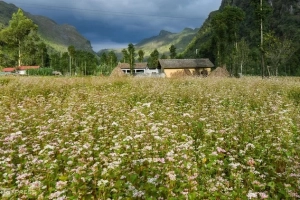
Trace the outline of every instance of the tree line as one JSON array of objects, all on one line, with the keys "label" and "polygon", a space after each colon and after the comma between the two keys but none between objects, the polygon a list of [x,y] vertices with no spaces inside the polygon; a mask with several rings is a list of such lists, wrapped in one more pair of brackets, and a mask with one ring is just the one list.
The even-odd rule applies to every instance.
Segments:
[{"label": "tree line", "polygon": [[[26,17],[20,8],[16,13],[13,14],[8,26],[9,27],[1,27],[0,32],[0,67],[16,67],[24,65],[37,65],[43,68],[49,68],[43,70],[40,72],[31,72],[31,74],[51,74],[49,69],[60,72],[66,75],[109,75],[113,69],[117,66],[118,62],[122,62],[129,63],[133,71],[134,65],[136,61],[140,62],[144,62],[145,58],[144,59],[145,52],[140,49],[136,55],[134,44],[129,44],[127,49],[122,50],[123,58],[119,60],[114,52],[102,53],[99,57],[93,53],[75,49],[73,45],[69,46],[66,52],[57,52],[46,45],[38,35],[38,26],[30,19]],[[164,54],[160,56],[159,52],[155,49],[147,60],[149,68],[156,68],[159,58],[163,59],[168,58]],[[176,47],[171,44],[170,51],[170,58],[176,58]]]},{"label": "tree line", "polygon": [[119,62],[116,55],[113,51],[111,51],[107,53],[103,52],[100,56],[100,61],[102,68],[103,69],[107,69],[106,72],[108,73],[116,66],[118,62],[126,63],[128,63],[130,67],[130,74],[133,75],[135,63],[137,62],[141,63],[142,62],[147,62],[147,66],[151,69],[152,68],[157,68],[159,59],[166,59],[170,58],[171,59],[179,58],[181,57],[177,56],[176,49],[175,45],[171,45],[169,49],[170,53],[169,57],[164,54],[160,55],[159,51],[156,49],[151,52],[150,56],[146,59],[145,58],[145,52],[140,49],[136,54],[136,49],[132,43],[129,43],[127,49],[122,49],[122,57]]},{"label": "tree line", "polygon": [[[215,63],[215,66],[224,67],[233,75],[237,76],[243,74],[261,75],[262,77],[282,75],[300,75],[300,69],[295,63],[300,63],[297,53],[299,50],[298,40],[292,35],[288,33],[283,34],[278,32],[271,24],[274,20],[274,10],[267,0],[250,0],[252,1],[242,3],[247,4],[244,9],[236,6],[226,5],[216,12],[212,13],[208,21],[202,28],[201,34],[205,36],[200,39],[193,41],[194,46],[183,55],[185,57],[207,57]],[[298,29],[298,33],[300,28],[295,26],[294,29]],[[195,54],[195,48],[197,53]]]},{"label": "tree line", "polygon": [[[8,26],[9,27],[3,27],[0,31],[0,66],[5,67],[17,67],[23,65],[36,65],[42,68],[46,68],[66,74],[73,75],[77,74],[80,75],[94,75],[99,73],[99,61],[96,55],[90,52],[76,50],[74,46],[69,46],[67,52],[57,52],[45,44],[37,34],[38,26],[30,19],[26,17],[20,8],[16,13],[13,14]],[[49,74],[49,70],[44,69],[42,74]],[[48,53],[50,48],[52,53]]]}]

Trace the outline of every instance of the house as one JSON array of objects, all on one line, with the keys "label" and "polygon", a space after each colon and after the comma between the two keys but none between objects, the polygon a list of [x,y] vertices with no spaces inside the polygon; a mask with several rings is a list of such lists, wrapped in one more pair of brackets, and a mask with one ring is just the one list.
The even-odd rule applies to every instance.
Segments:
[{"label": "house", "polygon": [[3,68],[2,70],[3,74],[8,75],[6,74],[11,74],[16,72],[16,69],[14,68]]},{"label": "house", "polygon": [[[134,74],[141,73],[145,73],[147,68],[148,68],[147,63],[135,63],[134,68]],[[119,63],[117,67],[121,68],[122,71],[126,74],[130,74],[130,65],[127,63]]]},{"label": "house", "polygon": [[18,74],[22,75],[26,75],[27,74],[27,70],[32,69],[38,69],[41,67],[39,66],[18,66],[20,67],[16,67]]},{"label": "house", "polygon": [[158,66],[165,75],[167,77],[189,76],[207,76],[210,74],[211,70],[214,66],[214,65],[209,59],[205,58],[200,58],[202,59],[159,59]]}]

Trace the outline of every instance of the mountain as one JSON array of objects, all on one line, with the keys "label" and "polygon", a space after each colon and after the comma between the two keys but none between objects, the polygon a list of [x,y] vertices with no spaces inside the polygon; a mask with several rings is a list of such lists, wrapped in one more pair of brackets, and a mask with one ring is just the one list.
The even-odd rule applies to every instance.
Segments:
[{"label": "mountain", "polygon": [[[240,38],[244,38],[248,42],[251,47],[258,46],[260,38],[259,27],[260,27],[255,18],[255,13],[253,8],[251,5],[251,1],[247,0],[222,0],[219,10],[212,12],[201,27],[196,35],[191,41],[183,52],[183,57],[189,58],[198,56],[203,57],[208,57],[212,60],[215,60],[215,56],[213,55],[212,48],[214,48],[215,44],[213,44],[212,37],[211,20],[213,16],[217,13],[222,11],[226,5],[235,6],[241,8],[245,13],[245,19],[240,26],[239,31]],[[300,0],[263,0],[271,10],[270,14],[265,25],[265,32],[272,32],[278,37],[283,38],[287,38],[291,39],[296,43],[300,45]],[[196,51],[200,54],[196,55]]]},{"label": "mountain", "polygon": [[[80,50],[84,50],[89,52],[93,52],[92,48],[91,43],[78,32],[75,27],[66,24],[60,25],[48,18],[43,16],[33,15],[24,11],[23,11],[26,16],[31,19],[34,23],[38,25],[38,33],[43,41],[48,45],[57,51],[67,51],[67,46],[73,45],[76,49]],[[13,13],[17,12],[18,8],[13,4],[9,4],[3,1],[0,1],[0,28],[8,25]]]},{"label": "mountain", "polygon": [[164,54],[169,55],[169,49],[172,44],[176,47],[176,52],[179,53],[183,52],[183,51],[192,39],[195,36],[199,29],[197,29],[185,28],[184,30],[179,33],[172,33],[164,30],[160,31],[159,35],[149,38],[143,40],[135,45],[135,46],[137,50],[141,49],[145,51],[145,55],[148,56],[152,51],[156,49],[159,51],[160,55]]},{"label": "mountain", "polygon": [[[169,55],[169,49],[172,44],[176,47],[176,52],[179,53],[183,52],[186,47],[192,39],[197,33],[199,29],[198,28],[196,29],[186,28],[179,33],[173,33],[165,30],[161,30],[157,36],[152,36],[154,37],[147,38],[136,44],[135,45],[136,52],[140,50],[140,49],[144,51],[145,53],[145,57],[148,57],[151,53],[153,51],[156,49],[159,51],[160,55],[165,54],[165,55]],[[118,58],[122,58],[122,52],[121,54],[122,49],[106,49],[98,52],[99,55],[104,52],[107,52],[112,50],[116,53]]]}]

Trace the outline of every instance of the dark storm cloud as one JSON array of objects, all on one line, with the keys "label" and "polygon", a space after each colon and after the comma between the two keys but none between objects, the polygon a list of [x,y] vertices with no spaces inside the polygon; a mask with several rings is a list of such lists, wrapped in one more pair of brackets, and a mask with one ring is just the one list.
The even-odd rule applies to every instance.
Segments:
[{"label": "dark storm cloud", "polygon": [[182,30],[186,27],[195,28],[199,28],[210,12],[219,8],[221,0],[155,0],[100,0],[38,0],[4,0],[8,3],[14,3],[15,5],[32,14],[48,16],[59,24],[69,24],[75,26],[77,30],[89,40],[90,40],[95,51],[105,48],[120,47],[126,47],[128,43],[135,43],[147,38],[158,34],[160,30],[167,30],[173,32],[178,32]]}]

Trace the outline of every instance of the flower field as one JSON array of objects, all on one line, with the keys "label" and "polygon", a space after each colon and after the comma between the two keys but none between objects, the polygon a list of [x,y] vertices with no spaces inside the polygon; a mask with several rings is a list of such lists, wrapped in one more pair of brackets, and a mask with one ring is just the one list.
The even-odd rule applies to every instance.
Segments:
[{"label": "flower field", "polygon": [[83,78],[29,77],[0,77],[0,199],[140,199],[150,200],[177,199],[237,199],[300,199],[300,78],[276,78],[265,80],[258,78],[227,79],[217,78],[195,79],[115,78],[117,79],[95,77]]}]

